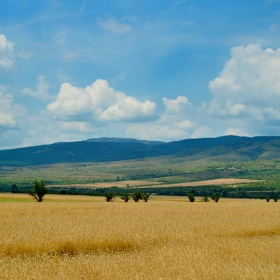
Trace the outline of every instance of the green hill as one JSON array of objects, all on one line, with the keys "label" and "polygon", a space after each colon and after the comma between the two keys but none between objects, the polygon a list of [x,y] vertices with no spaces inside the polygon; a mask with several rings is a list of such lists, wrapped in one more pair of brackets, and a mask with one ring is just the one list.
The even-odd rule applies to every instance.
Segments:
[{"label": "green hill", "polygon": [[0,165],[19,166],[36,165],[60,163],[91,162],[107,162],[160,156],[171,155],[178,157],[192,157],[192,159],[209,158],[213,157],[224,162],[245,161],[260,159],[273,159],[280,158],[280,137],[273,136],[265,137],[250,137],[223,136],[225,137],[211,138],[189,139],[167,143],[163,142],[116,138],[103,138],[91,139],[84,141],[59,143],[30,147],[5,150],[0,151]]}]

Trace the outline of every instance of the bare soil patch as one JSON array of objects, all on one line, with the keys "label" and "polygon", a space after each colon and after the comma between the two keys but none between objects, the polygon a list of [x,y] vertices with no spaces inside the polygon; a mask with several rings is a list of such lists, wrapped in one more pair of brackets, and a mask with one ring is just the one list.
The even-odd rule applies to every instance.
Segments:
[{"label": "bare soil patch", "polygon": [[99,183],[78,184],[58,185],[52,185],[46,187],[52,187],[71,188],[75,187],[76,188],[86,188],[93,189],[104,188],[108,188],[114,186],[121,188],[126,188],[129,184],[129,187],[135,187],[144,188],[148,187],[159,188],[170,187],[187,186],[185,187],[192,186],[194,187],[199,186],[215,185],[232,184],[248,183],[255,182],[260,182],[260,180],[239,179],[229,178],[222,178],[220,179],[208,180],[192,182],[181,183],[167,184],[161,184],[160,182],[154,181],[153,182],[144,180],[137,180],[119,181],[115,181]]},{"label": "bare soil patch", "polygon": [[128,186],[126,185],[129,185],[129,187],[142,186],[151,186],[155,184],[156,185],[160,184],[160,182],[153,182],[142,180],[129,180],[127,181],[115,181],[99,183],[85,184],[78,184],[60,185],[56,185],[46,186],[48,187],[52,187],[71,188],[75,187],[78,188],[88,188],[92,189],[103,188],[108,188],[114,186],[116,186],[120,188],[124,188]]},{"label": "bare soil patch", "polygon": [[259,180],[240,179],[236,179],[232,178],[224,179],[223,178],[221,179],[208,180],[192,182],[182,183],[170,184],[154,185],[151,187],[156,188],[171,187],[184,186],[188,187],[189,186],[194,186],[192,187],[201,186],[215,185],[232,184],[246,183],[255,182],[259,182]]}]

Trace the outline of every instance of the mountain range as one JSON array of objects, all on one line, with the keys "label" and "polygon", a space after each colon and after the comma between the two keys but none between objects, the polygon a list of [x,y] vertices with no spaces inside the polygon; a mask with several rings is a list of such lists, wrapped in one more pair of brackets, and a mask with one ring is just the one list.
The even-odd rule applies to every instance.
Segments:
[{"label": "mountain range", "polygon": [[83,162],[107,162],[163,156],[188,157],[193,159],[206,158],[215,158],[215,160],[228,161],[243,161],[261,159],[276,159],[280,158],[280,137],[275,136],[242,137],[234,136],[222,136],[224,137],[210,138],[188,139],[179,141],[167,142],[140,140],[128,138],[94,138],[83,141],[71,142],[63,142],[45,145],[5,150],[0,150],[0,166],[8,165],[13,166],[41,165],[46,164]]}]

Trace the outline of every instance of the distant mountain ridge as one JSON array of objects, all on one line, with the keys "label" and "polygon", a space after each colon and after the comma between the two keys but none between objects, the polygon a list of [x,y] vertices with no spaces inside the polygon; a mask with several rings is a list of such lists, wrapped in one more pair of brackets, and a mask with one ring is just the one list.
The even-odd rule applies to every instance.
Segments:
[{"label": "distant mountain ridge", "polygon": [[166,143],[162,141],[155,141],[141,140],[130,138],[118,138],[110,137],[112,138],[105,137],[101,137],[103,138],[93,138],[85,140],[83,141],[88,142],[104,142],[125,143],[141,143],[151,145],[156,145]]},{"label": "distant mountain ridge", "polygon": [[121,138],[96,138],[75,142],[62,142],[53,144],[6,150],[0,151],[0,165],[22,166],[31,165],[38,165],[60,163],[89,162],[118,161],[122,160],[139,159],[147,157],[166,156],[168,155],[177,157],[202,158],[215,158],[215,160],[232,161],[242,161],[260,159],[280,158],[280,136],[274,136],[243,137],[233,136],[221,136],[223,137],[211,138],[187,139],[179,141],[168,142],[152,141]]}]

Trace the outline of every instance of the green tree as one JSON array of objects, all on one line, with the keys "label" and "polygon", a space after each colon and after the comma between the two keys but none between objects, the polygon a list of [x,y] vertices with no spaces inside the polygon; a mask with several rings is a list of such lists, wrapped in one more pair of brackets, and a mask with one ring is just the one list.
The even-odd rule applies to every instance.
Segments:
[{"label": "green tree", "polygon": [[105,192],[104,195],[106,199],[107,202],[111,202],[114,197],[115,199],[115,196],[113,192]]},{"label": "green tree", "polygon": [[204,195],[201,201],[204,202],[208,202],[209,200],[209,198],[205,195]]},{"label": "green tree", "polygon": [[130,198],[130,196],[126,193],[122,195],[121,198],[123,200],[125,201],[123,202],[128,202]]},{"label": "green tree", "polygon": [[220,198],[220,194],[216,193],[212,195],[211,198],[213,200],[217,203],[218,202]]},{"label": "green tree", "polygon": [[48,189],[45,186],[45,182],[43,180],[39,181],[35,180],[33,183],[34,189],[32,190],[28,190],[28,193],[35,198],[38,202],[42,202],[44,195],[48,193]]},{"label": "green tree", "polygon": [[133,192],[132,197],[135,202],[137,202],[143,198],[143,195],[141,191],[140,190],[136,190],[138,191]]},{"label": "green tree", "polygon": [[194,202],[195,200],[195,198],[193,194],[191,193],[187,193],[187,195],[189,199],[190,202]]},{"label": "green tree", "polygon": [[144,201],[144,202],[148,202],[149,196],[150,198],[150,193],[144,193],[143,192],[142,197]]}]

